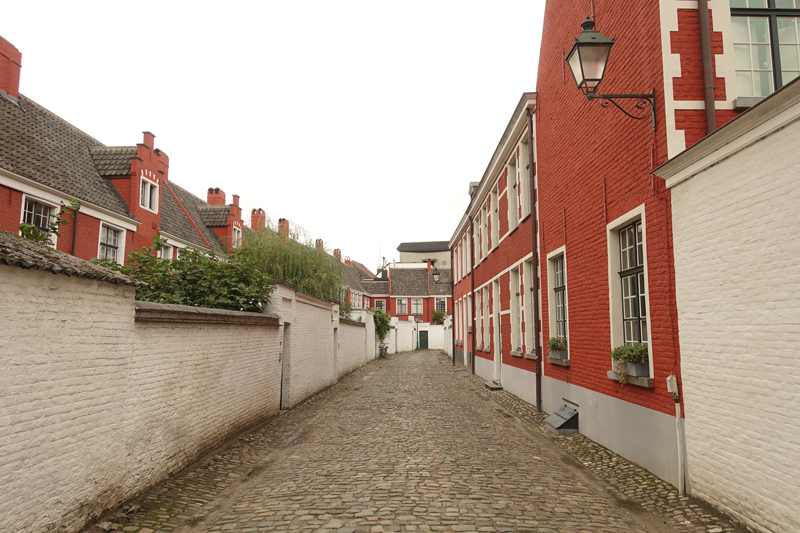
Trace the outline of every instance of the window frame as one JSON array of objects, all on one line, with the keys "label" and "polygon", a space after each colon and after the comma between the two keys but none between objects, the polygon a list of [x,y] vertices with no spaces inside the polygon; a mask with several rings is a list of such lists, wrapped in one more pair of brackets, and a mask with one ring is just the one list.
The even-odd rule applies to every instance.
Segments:
[{"label": "window frame", "polygon": [[[548,274],[548,302],[549,336],[559,338],[564,338],[569,341],[569,313],[568,292],[568,282],[566,252],[566,247],[562,246],[548,254],[547,258]],[[558,295],[559,291],[562,295],[563,303],[563,320],[559,320],[558,305]],[[562,285],[558,285],[558,276],[557,274],[559,262],[562,270]],[[559,334],[561,333],[559,326],[559,322],[563,323],[563,337]],[[568,343],[567,353],[569,351],[569,342]]]},{"label": "window frame", "polygon": [[[100,226],[98,240],[98,248],[97,257],[100,259],[108,259],[113,261],[120,265],[124,264],[125,256],[125,241],[126,231],[120,227],[101,221]],[[104,229],[108,231],[113,231],[117,233],[117,242],[116,246],[111,245],[103,242],[103,237]],[[106,249],[111,248],[116,249],[116,257],[112,259],[108,257],[104,257],[103,251],[105,246]]]},{"label": "window frame", "polygon": [[518,166],[517,154],[515,149],[511,156],[507,165],[506,191],[508,208],[508,215],[509,233],[516,229],[519,224],[519,218],[518,178],[517,174]]},{"label": "window frame", "polygon": [[424,307],[422,298],[411,298],[411,315],[416,316],[422,316]]},{"label": "window frame", "polygon": [[[159,185],[153,180],[142,174],[140,177],[140,184],[139,189],[140,195],[139,202],[139,206],[154,213],[159,213],[159,208],[160,200]],[[145,198],[144,191],[146,187],[148,192],[147,198],[149,199],[147,206],[145,203]],[[152,204],[156,204],[154,208]]]},{"label": "window frame", "polygon": [[232,248],[240,248],[242,244],[242,237],[243,233],[241,229],[234,226],[232,229],[232,240],[231,244]]},{"label": "window frame", "polygon": [[[396,298],[396,313],[398,316],[403,315],[408,315],[408,298]],[[401,310],[401,301],[402,303],[402,313]]]},{"label": "window frame", "polygon": [[[793,80],[783,81],[782,62],[780,55],[780,43],[778,23],[778,18],[791,18],[800,19],[800,8],[779,8],[775,7],[776,0],[767,0],[767,8],[733,7],[729,5],[732,28],[734,18],[766,18],[769,35],[769,40],[771,67],[772,91],[766,95],[751,95],[747,96],[739,94],[738,96],[751,97],[767,97]],[[751,69],[746,72],[764,71],[762,69]],[[734,73],[739,72],[735,65],[735,54],[734,57]],[[734,79],[737,92],[739,92],[738,82]],[[731,33],[731,43],[736,44]],[[798,49],[799,60],[800,62],[800,49]],[[751,68],[752,66],[752,55],[751,57]]]},{"label": "window frame", "polygon": [[375,308],[383,311],[386,312],[386,300],[384,299],[374,299],[373,302]]},{"label": "window frame", "polygon": [[[447,311],[447,298],[438,297],[434,297],[434,312],[438,312],[442,311],[446,313]],[[442,302],[444,308],[440,310],[439,307],[439,303]]]},{"label": "window frame", "polygon": [[[20,217],[20,224],[25,223],[35,226],[41,231],[49,235],[53,248],[56,248],[58,236],[49,230],[49,223],[55,219],[58,212],[59,212],[60,206],[52,202],[30,194],[23,194],[22,199]],[[26,203],[29,201],[49,208],[49,212],[47,216],[48,222],[46,227],[42,228],[30,222],[26,222]],[[18,231],[18,235],[22,235],[21,231]],[[31,213],[35,216],[37,214]]]},{"label": "window frame", "polygon": [[647,226],[644,203],[606,225],[607,227],[609,294],[609,310],[611,350],[618,346],[623,345],[625,339],[624,332],[621,272],[621,263],[619,237],[620,230],[624,229],[637,222],[641,222],[642,232],[642,261],[641,270],[645,291],[644,295],[647,312],[647,320],[646,329],[647,333],[650,370],[650,376],[653,376],[653,359],[652,336],[652,317],[650,313],[648,268],[647,245]]}]

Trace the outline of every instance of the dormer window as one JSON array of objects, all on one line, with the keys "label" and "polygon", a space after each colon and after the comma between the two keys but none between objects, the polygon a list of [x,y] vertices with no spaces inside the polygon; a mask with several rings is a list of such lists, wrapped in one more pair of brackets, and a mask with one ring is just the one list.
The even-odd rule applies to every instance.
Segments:
[{"label": "dormer window", "polygon": [[158,213],[158,185],[154,182],[144,177],[144,174],[141,178],[140,201],[140,206],[153,212]]},{"label": "dormer window", "polygon": [[241,247],[242,241],[242,230],[233,226],[232,231],[232,247],[237,248]]}]

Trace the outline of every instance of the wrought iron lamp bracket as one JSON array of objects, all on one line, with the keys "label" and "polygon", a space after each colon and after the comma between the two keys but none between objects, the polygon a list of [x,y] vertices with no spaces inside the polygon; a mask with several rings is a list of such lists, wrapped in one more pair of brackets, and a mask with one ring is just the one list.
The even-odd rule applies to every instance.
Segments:
[{"label": "wrought iron lamp bracket", "polygon": [[[630,118],[641,120],[651,118],[653,131],[657,130],[656,129],[655,102],[654,89],[648,94],[606,94],[608,95],[589,93],[585,96],[590,100],[600,99],[602,107],[607,107],[612,104]],[[617,99],[635,99],[634,106],[636,110],[643,111],[645,114],[633,114],[627,111],[616,102]],[[649,107],[649,114],[647,111]]]}]

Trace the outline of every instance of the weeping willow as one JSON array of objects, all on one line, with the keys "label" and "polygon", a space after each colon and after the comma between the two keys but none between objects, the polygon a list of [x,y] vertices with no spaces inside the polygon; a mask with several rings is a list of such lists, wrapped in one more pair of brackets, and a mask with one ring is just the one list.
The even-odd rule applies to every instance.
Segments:
[{"label": "weeping willow", "polygon": [[236,251],[236,255],[246,259],[248,263],[257,265],[267,276],[297,286],[299,291],[323,300],[331,300],[341,304],[345,303],[345,287],[344,272],[341,263],[321,248],[316,247],[304,229],[295,227],[291,228],[288,238],[280,236],[274,224],[267,222],[266,227],[247,231],[241,248]]}]

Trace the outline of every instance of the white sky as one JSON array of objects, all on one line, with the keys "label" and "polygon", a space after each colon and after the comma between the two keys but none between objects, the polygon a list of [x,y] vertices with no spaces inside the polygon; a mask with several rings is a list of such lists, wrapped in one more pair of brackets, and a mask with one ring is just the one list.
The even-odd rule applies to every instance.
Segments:
[{"label": "white sky", "polygon": [[209,186],[240,196],[246,224],[251,208],[263,207],[275,224],[281,216],[306,229],[310,236],[375,270],[382,254],[389,261],[399,257],[396,247],[402,242],[449,240],[468,204],[468,182],[479,181],[523,91],[534,91],[545,0],[439,0],[392,2],[343,0],[219,1],[22,1],[4,4],[0,34],[22,52],[21,92],[109,146],[141,143],[143,130],[154,132],[157,146],[170,155],[170,179],[205,200]]}]

